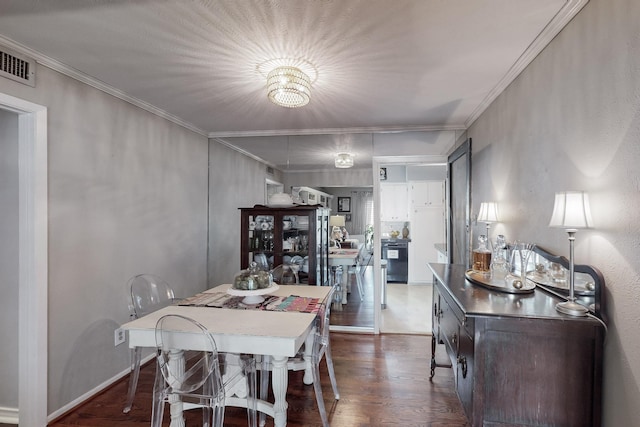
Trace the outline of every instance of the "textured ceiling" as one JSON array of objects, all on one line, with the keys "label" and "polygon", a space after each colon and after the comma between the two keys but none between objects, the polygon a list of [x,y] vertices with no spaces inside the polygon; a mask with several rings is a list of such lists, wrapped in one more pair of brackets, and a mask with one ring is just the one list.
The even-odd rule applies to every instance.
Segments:
[{"label": "textured ceiling", "polygon": [[[42,64],[71,69],[159,110],[210,137],[304,134],[336,134],[410,130],[442,130],[465,129],[559,30],[586,0],[185,0],[179,1],[157,0],[1,0],[0,5],[0,42],[30,50]],[[287,109],[271,104],[266,97],[266,75],[271,65],[284,59],[296,62],[313,76],[311,104],[299,109]],[[282,147],[282,137],[274,140]]]}]

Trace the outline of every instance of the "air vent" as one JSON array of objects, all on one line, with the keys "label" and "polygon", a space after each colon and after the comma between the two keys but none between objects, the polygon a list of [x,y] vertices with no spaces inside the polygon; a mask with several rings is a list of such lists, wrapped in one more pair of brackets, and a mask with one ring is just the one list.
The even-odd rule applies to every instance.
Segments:
[{"label": "air vent", "polygon": [[2,76],[30,86],[35,87],[35,60],[16,53],[4,47],[0,46],[0,76]]},{"label": "air vent", "polygon": [[274,168],[270,166],[267,166],[266,169],[267,173],[271,175],[275,174],[274,173]]}]

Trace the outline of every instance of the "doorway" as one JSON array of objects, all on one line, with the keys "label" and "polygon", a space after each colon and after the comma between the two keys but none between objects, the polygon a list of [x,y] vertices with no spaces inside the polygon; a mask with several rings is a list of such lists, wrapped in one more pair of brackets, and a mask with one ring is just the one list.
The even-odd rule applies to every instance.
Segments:
[{"label": "doorway", "polygon": [[[438,257],[433,244],[446,242],[445,220],[446,216],[446,205],[443,199],[438,206],[442,223],[440,228],[442,236],[436,241],[428,242],[424,240],[434,240],[424,232],[423,223],[413,223],[417,217],[411,214],[413,203],[410,197],[412,183],[439,183],[443,189],[446,176],[446,156],[406,156],[395,158],[384,157],[374,158],[374,170],[380,171],[379,178],[374,183],[376,217],[374,239],[375,283],[381,285],[375,287],[377,299],[375,325],[376,332],[385,333],[400,333],[431,334],[431,312],[432,286],[428,272],[417,276],[415,266],[411,269],[411,263],[416,261],[412,255],[412,251],[422,256],[429,250],[433,250],[433,258],[428,262],[436,262]],[[385,287],[385,301],[382,301],[383,276],[381,267],[382,249],[386,242],[401,242],[404,231],[408,231],[408,258],[410,266],[407,279],[397,284],[390,280]],[[424,205],[416,208],[421,212],[434,210],[433,206],[428,206],[426,194]],[[420,260],[420,264],[424,264],[423,270],[427,270],[427,261]],[[386,193],[391,196],[385,208]],[[401,252],[395,251],[393,255],[398,259]],[[397,206],[403,206],[404,213],[400,211]],[[421,185],[419,192],[423,193]],[[440,197],[445,196],[443,191]]]},{"label": "doorway", "polygon": [[17,115],[17,127],[18,215],[18,359],[18,420],[20,425],[29,426],[47,425],[47,303],[48,273],[47,156],[47,108],[0,92],[0,109],[4,114]]}]

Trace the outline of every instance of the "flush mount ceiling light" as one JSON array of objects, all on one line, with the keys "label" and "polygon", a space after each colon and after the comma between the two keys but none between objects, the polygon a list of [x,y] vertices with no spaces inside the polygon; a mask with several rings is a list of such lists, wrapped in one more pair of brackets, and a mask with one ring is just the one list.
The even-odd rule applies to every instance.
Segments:
[{"label": "flush mount ceiling light", "polygon": [[301,107],[309,103],[310,99],[311,83],[308,75],[298,68],[291,66],[281,66],[272,70],[267,77],[267,85],[268,97],[274,104],[289,108],[294,108]]},{"label": "flush mount ceiling light", "polygon": [[340,152],[342,153],[337,153],[335,159],[335,167],[338,168],[349,168],[354,166],[354,159],[352,154],[345,152]]}]

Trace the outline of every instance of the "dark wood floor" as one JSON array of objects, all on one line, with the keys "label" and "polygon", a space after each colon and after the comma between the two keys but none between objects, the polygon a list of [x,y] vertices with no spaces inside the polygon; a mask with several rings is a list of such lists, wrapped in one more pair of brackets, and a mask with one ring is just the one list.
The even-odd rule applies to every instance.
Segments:
[{"label": "dark wood floor", "polygon": [[373,267],[366,267],[362,275],[362,279],[364,294],[361,299],[356,280],[354,275],[350,274],[347,279],[351,282],[351,291],[348,296],[348,304],[332,307],[330,325],[374,328],[374,322],[373,283],[374,282],[373,273]]},{"label": "dark wood floor", "polygon": [[[333,358],[341,398],[338,402],[334,401],[324,361],[322,365],[323,391],[331,425],[335,427],[381,426],[468,427],[467,422],[454,390],[453,377],[450,369],[438,368],[433,381],[429,382],[430,336],[406,335],[371,335],[332,333]],[[152,385],[155,365],[149,364],[142,368],[139,387],[132,411],[128,414],[122,413],[128,382],[127,377],[88,402],[50,424],[50,427],[76,426],[85,427],[101,427],[112,426],[127,427],[148,426],[150,422]],[[317,409],[313,388],[302,384],[302,372],[290,372],[288,394],[288,426],[321,426],[321,421]],[[246,411],[229,407],[226,411],[225,426],[246,426]],[[191,411],[186,425],[198,425],[201,420],[200,411]],[[267,417],[267,426],[273,426],[273,420]]]}]

